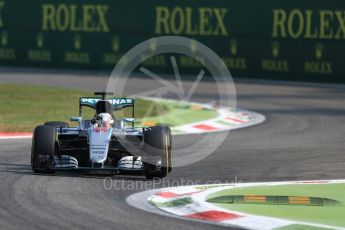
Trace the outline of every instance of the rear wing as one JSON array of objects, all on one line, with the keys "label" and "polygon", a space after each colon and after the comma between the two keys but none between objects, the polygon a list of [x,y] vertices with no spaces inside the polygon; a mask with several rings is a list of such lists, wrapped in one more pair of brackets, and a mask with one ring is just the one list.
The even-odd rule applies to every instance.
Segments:
[{"label": "rear wing", "polygon": [[[105,100],[109,101],[114,109],[114,110],[129,107],[134,107],[134,99],[132,98],[110,98]],[[99,98],[89,97],[80,97],[79,105],[81,106],[85,106],[93,108],[95,108],[97,102],[103,99]]]},{"label": "rear wing", "polygon": [[[134,104],[135,100],[132,98],[110,98],[108,99],[104,99],[110,102],[114,110],[120,110],[124,108],[131,107],[133,108],[133,118],[134,116]],[[79,111],[80,117],[82,114],[82,107],[84,106],[89,107],[95,109],[97,101],[104,100],[100,98],[90,97],[80,97],[79,104]]]}]

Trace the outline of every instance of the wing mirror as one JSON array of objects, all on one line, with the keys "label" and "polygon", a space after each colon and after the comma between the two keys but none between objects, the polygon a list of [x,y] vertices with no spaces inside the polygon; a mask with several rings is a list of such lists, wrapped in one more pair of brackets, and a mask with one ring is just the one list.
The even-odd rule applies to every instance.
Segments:
[{"label": "wing mirror", "polygon": [[135,118],[123,118],[123,121],[126,122],[134,122],[135,120]]},{"label": "wing mirror", "polygon": [[72,117],[71,116],[70,121],[75,122],[80,122],[82,119],[82,117]]}]

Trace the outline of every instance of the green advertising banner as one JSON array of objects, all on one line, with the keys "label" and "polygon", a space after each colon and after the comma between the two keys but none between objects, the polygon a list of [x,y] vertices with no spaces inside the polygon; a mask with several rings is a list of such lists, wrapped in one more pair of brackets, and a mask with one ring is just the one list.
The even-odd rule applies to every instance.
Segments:
[{"label": "green advertising banner", "polygon": [[[345,2],[341,0],[323,1],[292,0],[288,1],[278,0],[257,1],[253,0],[221,0],[213,1],[209,0],[171,1],[155,0],[98,1],[86,0],[35,0],[31,1],[15,0],[0,0],[0,66],[86,69],[95,70],[111,70],[123,54],[139,43],[150,38],[167,35],[185,36],[203,43],[216,52],[222,59],[234,76],[245,77],[336,82],[345,82],[345,67],[343,63],[345,50]],[[145,61],[145,65],[149,66],[161,72],[171,72],[169,60],[164,56],[158,56]],[[187,73],[201,66],[189,57],[179,56],[177,61],[181,69]],[[198,48],[190,43],[190,50]],[[155,49],[154,43],[149,47]]]}]

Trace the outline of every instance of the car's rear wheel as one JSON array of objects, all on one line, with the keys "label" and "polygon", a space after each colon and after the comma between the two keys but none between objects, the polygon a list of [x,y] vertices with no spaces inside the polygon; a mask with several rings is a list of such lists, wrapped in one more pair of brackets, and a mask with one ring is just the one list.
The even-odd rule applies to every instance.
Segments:
[{"label": "car's rear wheel", "polygon": [[54,126],[41,125],[36,127],[33,134],[31,154],[31,162],[32,170],[36,173],[54,173],[54,170],[52,166],[55,151],[56,147],[56,131]]},{"label": "car's rear wheel", "polygon": [[45,122],[44,125],[56,127],[60,127],[65,128],[69,127],[69,124],[65,122],[59,121],[52,121],[48,122]]},{"label": "car's rear wheel", "polygon": [[158,178],[162,178],[166,177],[168,173],[172,170],[172,140],[171,131],[168,126],[156,126],[145,129],[143,134],[144,146],[144,154],[145,154],[143,158],[144,170],[145,177],[149,179]]}]

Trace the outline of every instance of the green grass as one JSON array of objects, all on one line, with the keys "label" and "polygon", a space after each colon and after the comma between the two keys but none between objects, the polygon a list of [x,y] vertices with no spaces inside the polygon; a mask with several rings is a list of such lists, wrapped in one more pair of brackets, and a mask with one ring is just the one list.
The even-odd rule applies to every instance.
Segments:
[{"label": "green grass", "polygon": [[143,119],[139,120],[141,123],[145,121],[152,121],[157,123],[158,124],[163,124],[171,126],[183,125],[185,124],[197,122],[208,119],[214,118],[218,115],[217,111],[209,109],[194,110],[190,108],[190,105],[186,105],[185,103],[167,102],[164,104],[169,108],[170,112],[168,113],[164,113],[163,115],[154,117],[146,117]]},{"label": "green grass", "polygon": [[[78,116],[79,106],[79,96],[94,96],[92,91],[90,91],[51,87],[27,85],[9,84],[0,84],[0,132],[27,131],[32,131],[34,127],[47,121],[64,121],[69,122],[70,116]],[[146,100],[138,99],[135,103],[135,117],[140,118],[147,116],[153,117],[155,116],[162,115],[169,112],[169,108],[167,106]],[[94,110],[86,108],[84,118],[91,118],[94,114]],[[131,117],[131,112],[130,107],[124,110],[124,116]],[[147,112],[147,108],[152,108],[148,114]]]},{"label": "green grass", "polygon": [[229,189],[212,194],[207,197],[207,199],[221,196],[232,195],[255,195],[278,196],[304,196],[325,198],[337,200],[342,203],[340,205],[328,206],[313,206],[291,205],[277,205],[255,204],[215,204],[221,207],[250,214],[273,217],[292,220],[302,221],[320,224],[330,225],[340,227],[345,227],[345,184],[301,184],[299,185],[265,186],[261,186],[244,188]]},{"label": "green grass", "polygon": [[292,225],[285,226],[283,227],[277,228],[274,230],[330,230],[330,228],[326,228],[322,227],[311,226],[299,224],[294,224]]},{"label": "green grass", "polygon": [[[32,131],[37,125],[42,124],[46,121],[63,121],[69,122],[70,116],[79,116],[79,97],[84,96],[94,96],[91,91],[52,87],[28,85],[8,84],[0,84],[0,132],[17,132]],[[218,114],[215,110],[203,109],[191,109],[191,105],[184,102],[156,102],[148,100],[138,99],[135,102],[135,108],[136,126],[143,126],[144,121],[149,121],[155,124],[164,124],[172,127],[200,121],[216,117]],[[115,112],[116,118],[128,117],[132,116],[131,108],[127,108],[122,111]],[[85,119],[94,117],[94,110],[90,108],[84,107],[83,118]]]}]

